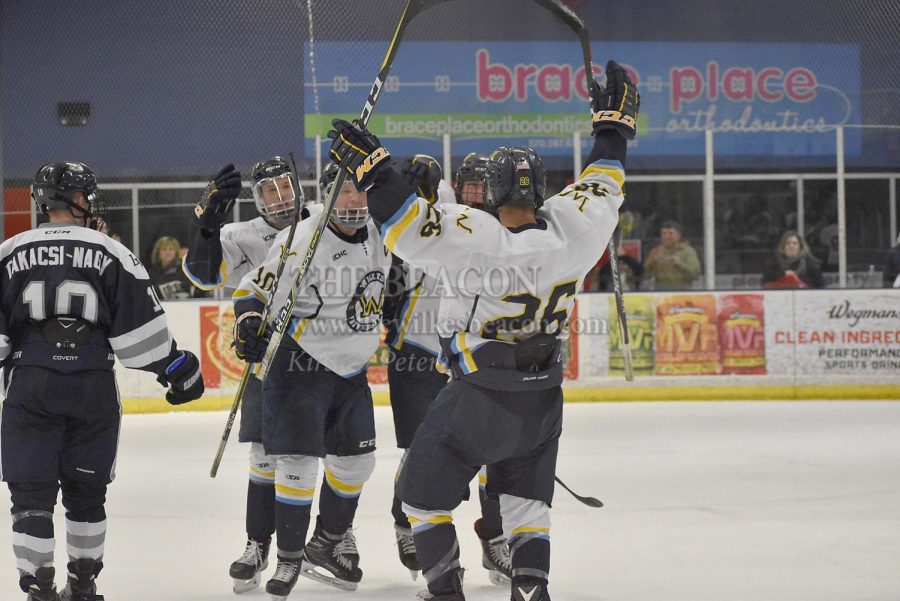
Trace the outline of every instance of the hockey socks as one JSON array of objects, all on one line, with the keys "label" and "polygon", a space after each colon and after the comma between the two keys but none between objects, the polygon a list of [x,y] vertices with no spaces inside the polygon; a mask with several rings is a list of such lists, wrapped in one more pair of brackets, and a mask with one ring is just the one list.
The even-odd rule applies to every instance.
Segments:
[{"label": "hockey socks", "polygon": [[272,483],[267,485],[258,483],[251,479],[248,483],[246,517],[246,531],[250,539],[261,542],[268,540],[275,531],[275,511],[276,497],[273,477]]},{"label": "hockey socks", "polygon": [[357,509],[363,486],[374,470],[375,461],[374,452],[360,455],[350,456],[327,455],[325,459],[325,473],[319,499],[319,518],[322,527],[326,532],[342,535],[350,528]]},{"label": "hockey socks", "polygon": [[277,537],[277,552],[279,559],[298,559],[302,557],[305,540],[310,520],[311,506],[315,490],[315,484],[318,461],[316,457],[297,455],[278,456],[277,462],[275,492],[275,522]]},{"label": "hockey socks", "polygon": [[503,533],[499,497],[495,495],[489,495],[480,487],[479,493],[482,515],[480,522],[480,529],[479,536],[488,539],[495,538]]},{"label": "hockey socks", "polygon": [[420,510],[407,505],[402,506],[409,517],[412,528],[416,549],[418,562],[428,586],[429,592],[436,597],[456,595],[461,596],[461,569],[459,559],[459,545],[450,512]]}]

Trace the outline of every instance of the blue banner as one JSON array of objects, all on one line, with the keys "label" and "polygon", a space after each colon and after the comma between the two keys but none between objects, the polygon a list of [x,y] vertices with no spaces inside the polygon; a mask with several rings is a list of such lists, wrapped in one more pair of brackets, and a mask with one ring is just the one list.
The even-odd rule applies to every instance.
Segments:
[{"label": "blue banner", "polygon": [[[860,123],[860,72],[858,47],[848,44],[618,42],[594,45],[594,72],[601,78],[607,58],[614,58],[627,67],[642,91],[638,141],[629,152],[633,155],[685,157],[704,153],[704,131],[710,128],[715,132],[716,154],[742,157],[834,157],[834,126]],[[501,144],[529,144],[545,155],[570,156],[573,131],[590,132],[585,75],[578,43],[574,42],[407,42],[402,45],[371,122],[371,130],[388,140],[393,153],[440,152],[440,136],[446,132],[452,135],[454,156],[471,151],[489,151]],[[340,42],[317,42],[314,47],[315,69],[305,68],[305,126],[308,153],[313,151],[313,136],[326,133],[332,115],[358,116],[386,47],[382,42],[353,43],[353,58],[347,57],[347,45]],[[860,135],[851,128],[846,135],[846,155],[860,154]]]}]

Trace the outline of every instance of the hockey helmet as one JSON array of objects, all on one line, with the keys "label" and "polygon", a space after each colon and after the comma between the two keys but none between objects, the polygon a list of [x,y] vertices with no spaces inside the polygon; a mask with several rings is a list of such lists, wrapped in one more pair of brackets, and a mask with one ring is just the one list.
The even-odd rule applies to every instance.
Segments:
[{"label": "hockey helmet", "polygon": [[254,199],[258,213],[269,222],[274,225],[285,225],[293,220],[297,206],[297,198],[301,209],[304,203],[303,189],[298,186],[295,190],[293,171],[287,160],[279,156],[275,156],[267,160],[258,162],[251,168],[251,175],[253,182],[252,188]]},{"label": "hockey helmet", "polygon": [[[368,206],[356,207],[338,207],[337,203],[341,201],[339,197],[331,211],[330,219],[334,224],[351,229],[360,229],[368,223],[369,219]],[[339,172],[338,166],[330,161],[323,170],[319,183],[323,197],[327,197],[331,191]],[[344,184],[339,194],[364,195],[367,193],[358,191],[350,180],[345,179]]]},{"label": "hockey helmet", "polygon": [[542,160],[531,147],[500,147],[492,153],[488,167],[488,205],[493,209],[509,204],[532,206],[537,209],[543,205],[546,186],[546,176]]},{"label": "hockey helmet", "polygon": [[465,156],[456,173],[456,191],[460,203],[476,208],[485,208],[485,202],[487,187],[487,168],[489,159],[483,155],[473,152]]},{"label": "hockey helmet", "polygon": [[[40,210],[46,215],[53,209],[68,209],[73,215],[83,217],[86,226],[90,220],[94,220],[102,215],[104,207],[103,199],[94,173],[88,166],[80,162],[50,162],[41,167],[35,176],[32,185],[32,197]],[[75,202],[75,193],[82,193],[85,207]]]}]

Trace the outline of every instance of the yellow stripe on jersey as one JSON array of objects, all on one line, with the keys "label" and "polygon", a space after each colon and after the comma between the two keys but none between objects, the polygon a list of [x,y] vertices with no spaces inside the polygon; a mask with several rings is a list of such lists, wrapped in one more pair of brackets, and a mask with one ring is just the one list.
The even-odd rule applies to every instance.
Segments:
[{"label": "yellow stripe on jersey", "polygon": [[584,178],[589,175],[599,174],[608,176],[617,183],[620,189],[624,183],[624,171],[618,162],[608,161],[597,161],[587,166],[582,172],[579,179]]},{"label": "yellow stripe on jersey", "polygon": [[415,290],[408,303],[407,311],[403,318],[401,327],[397,337],[397,341],[396,346],[397,350],[401,350],[404,342],[406,330],[414,310],[415,306],[423,288],[420,284]]},{"label": "yellow stripe on jersey", "polygon": [[385,229],[385,238],[384,242],[388,249],[393,251],[397,240],[409,226],[419,216],[419,202],[413,201],[402,216],[392,225]]},{"label": "yellow stripe on jersey", "polygon": [[226,263],[224,259],[222,261],[219,268],[220,280],[217,284],[209,284],[202,282],[193,275],[188,268],[185,259],[186,257],[182,259],[182,271],[184,274],[192,284],[199,289],[206,291],[214,290],[223,286],[227,279],[227,274]]},{"label": "yellow stripe on jersey", "polygon": [[294,341],[299,343],[299,340],[308,324],[310,320],[309,318],[305,318],[296,320],[289,333],[289,334]]},{"label": "yellow stripe on jersey", "polygon": [[457,334],[456,343],[459,350],[466,369],[466,373],[477,371],[477,366],[472,355],[472,352],[466,343],[466,333],[462,332]]},{"label": "yellow stripe on jersey", "polygon": [[236,301],[244,299],[250,296],[255,296],[259,300],[266,303],[266,300],[261,294],[256,291],[251,289],[246,289],[240,288],[235,290],[232,297],[233,300]]}]

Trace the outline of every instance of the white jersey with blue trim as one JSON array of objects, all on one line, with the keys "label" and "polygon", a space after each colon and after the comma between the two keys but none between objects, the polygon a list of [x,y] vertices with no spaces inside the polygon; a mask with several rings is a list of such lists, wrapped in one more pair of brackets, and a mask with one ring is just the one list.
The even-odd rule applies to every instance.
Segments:
[{"label": "white jersey with blue trim", "polygon": [[[441,300],[441,290],[436,279],[427,275],[424,270],[405,262],[403,266],[403,273],[406,290],[405,298],[397,317],[398,325],[394,336],[388,342],[395,349],[402,350],[410,345],[435,356],[439,355],[440,347],[438,336],[437,323]],[[434,205],[456,204],[455,189],[445,180],[441,180],[438,189],[438,198]]]},{"label": "white jersey with blue trim", "polygon": [[[288,228],[280,230],[272,226],[263,217],[259,216],[248,221],[226,224],[220,229],[221,261],[218,272],[218,278],[214,281],[209,281],[207,277],[191,269],[191,262],[193,246],[185,257],[182,266],[184,273],[195,286],[204,290],[211,290],[222,287],[234,289],[246,274],[258,268],[264,261],[277,236]],[[322,204],[309,204],[304,207],[311,216],[317,217],[322,209]]]},{"label": "white jersey with blue trim", "polygon": [[412,194],[403,205],[381,228],[387,247],[402,260],[423,270],[436,281],[444,296],[440,306],[438,329],[442,342],[441,362],[448,364],[452,361],[466,374],[478,369],[473,355],[482,344],[493,341],[513,343],[539,332],[555,335],[562,340],[568,336],[568,321],[584,277],[602,255],[618,222],[618,210],[623,201],[624,170],[619,162],[600,160],[588,166],[577,181],[546,201],[536,215],[538,223],[507,229],[491,214],[463,205],[432,206],[424,199]]},{"label": "white jersey with blue trim", "polygon": [[[385,283],[391,260],[376,226],[371,221],[352,236],[346,236],[326,227],[297,297],[292,318],[284,336],[291,338],[311,357],[340,376],[349,377],[364,371],[380,340],[382,312]],[[243,277],[233,296],[236,316],[248,311],[261,311],[270,293],[282,247],[287,237],[286,230],[277,237],[265,260],[259,268]],[[287,263],[273,303],[273,314],[284,304],[296,272],[316,229],[318,219],[306,219],[298,225]]]}]

